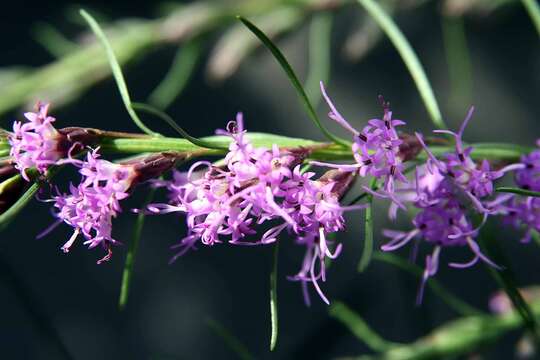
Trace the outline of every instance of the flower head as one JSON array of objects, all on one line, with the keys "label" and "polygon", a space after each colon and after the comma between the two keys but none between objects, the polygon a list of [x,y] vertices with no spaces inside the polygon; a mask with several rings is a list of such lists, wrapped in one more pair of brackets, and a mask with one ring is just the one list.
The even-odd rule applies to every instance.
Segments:
[{"label": "flower head", "polygon": [[82,180],[78,186],[71,184],[69,188],[69,193],[61,193],[57,190],[57,195],[53,196],[52,200],[56,209],[55,216],[58,220],[53,226],[38,236],[44,236],[57,225],[63,222],[74,228],[74,232],[70,239],[62,246],[62,250],[67,253],[79,235],[83,235],[86,240],[84,244],[91,248],[100,245],[108,251],[107,255],[97,263],[109,260],[112,254],[111,245],[119,243],[112,236],[112,221],[121,211],[120,201],[128,197],[128,192],[134,183],[137,173],[132,165],[115,164],[101,159],[97,149],[88,152],[86,161],[73,160],[74,164],[80,167],[79,171],[82,176]]},{"label": "flower head", "polygon": [[378,179],[384,179],[384,190],[390,194],[394,191],[395,181],[408,182],[403,173],[403,160],[401,157],[400,146],[403,142],[398,135],[396,128],[406,123],[396,119],[392,119],[392,111],[390,110],[389,103],[385,101],[380,97],[384,112],[382,119],[370,119],[361,132],[352,127],[338,111],[326,93],[323,83],[321,82],[320,86],[324,98],[330,108],[329,117],[334,120],[348,131],[352,133],[353,137],[352,151],[357,164],[352,165],[339,165],[318,163],[320,164],[345,170],[357,170],[361,176],[370,175]]},{"label": "flower head", "polygon": [[37,112],[28,112],[24,114],[28,122],[14,122],[13,127],[13,132],[9,136],[9,142],[11,146],[10,155],[16,167],[21,173],[25,180],[29,181],[27,170],[35,167],[39,173],[44,174],[49,166],[54,164],[65,156],[67,151],[64,142],[65,137],[54,128],[53,123],[56,119],[48,115],[49,104],[37,103]]},{"label": "flower head", "polygon": [[[195,162],[187,173],[175,172],[171,181],[156,184],[169,188],[169,204],[151,204],[147,209],[154,213],[182,212],[186,214],[188,234],[174,247],[180,249],[171,262],[196,246],[199,241],[205,245],[212,245],[226,241],[230,244],[241,245],[260,245],[274,243],[283,231],[294,234],[297,243],[306,247],[306,254],[301,271],[290,279],[302,282],[308,302],[306,283],[312,283],[323,300],[328,303],[317,282],[326,280],[324,261],[325,257],[336,258],[342,248],[339,244],[333,251],[325,234],[342,230],[344,226],[343,212],[365,206],[341,207],[338,199],[347,191],[355,177],[354,173],[332,170],[318,180],[314,180],[315,173],[300,171],[300,164],[307,154],[307,150],[294,151],[280,149],[274,145],[272,149],[255,148],[245,135],[242,117],[239,113],[235,122],[230,122],[226,129],[217,132],[233,138],[223,166],[217,166],[205,161]],[[276,222],[260,236],[250,241],[251,236],[256,234],[255,227],[271,222]]]}]

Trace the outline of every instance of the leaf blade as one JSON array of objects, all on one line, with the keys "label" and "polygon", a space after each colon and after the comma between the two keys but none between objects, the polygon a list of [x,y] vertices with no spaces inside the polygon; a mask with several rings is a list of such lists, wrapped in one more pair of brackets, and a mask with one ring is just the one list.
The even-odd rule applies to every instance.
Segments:
[{"label": "leaf blade", "polygon": [[375,21],[383,30],[389,38],[400,55],[411,75],[414,81],[430,117],[434,125],[438,128],[443,129],[447,128],[443,118],[432,88],[419,59],[406,38],[392,19],[378,3],[373,0],[357,0],[360,5],[364,8]]},{"label": "leaf blade", "polygon": [[350,142],[336,136],[329,132],[319,119],[304,89],[294,71],[282,53],[277,47],[261,30],[248,20],[240,16],[236,17],[265,45],[285,72],[291,83],[295,89],[303,104],[309,116],[322,133],[331,141],[337,144],[348,147],[350,146]]},{"label": "leaf blade", "polygon": [[111,45],[97,21],[87,12],[83,9],[80,9],[80,14],[88,24],[95,35],[102,44],[105,49],[112,73],[117,85],[120,94],[126,110],[135,124],[139,127],[139,129],[148,134],[154,136],[161,136],[150,129],[142,122],[133,108],[130,96],[120,65],[117,60]]}]

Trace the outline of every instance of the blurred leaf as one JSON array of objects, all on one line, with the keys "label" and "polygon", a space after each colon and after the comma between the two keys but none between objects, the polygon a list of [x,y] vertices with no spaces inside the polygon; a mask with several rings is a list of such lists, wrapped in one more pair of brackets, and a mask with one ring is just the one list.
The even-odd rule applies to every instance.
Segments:
[{"label": "blurred leaf", "polygon": [[[364,247],[361,258],[358,265],[358,271],[362,272],[366,270],[370,262],[372,256],[373,250],[374,241],[372,205],[373,201],[373,195],[369,194],[367,196],[367,207],[365,210],[364,235]],[[373,178],[370,184],[370,188],[375,191],[377,187],[377,179]]]},{"label": "blurred leaf", "polygon": [[[242,62],[256,49],[261,45],[261,42],[246,31],[243,25],[239,23],[228,30],[222,36],[211,53],[207,68],[207,73],[210,79],[216,81],[222,81],[228,78],[234,74]],[[304,14],[299,8],[292,6],[282,6],[257,16],[257,21],[260,27],[269,38],[274,39],[294,28],[298,26],[303,19]]]},{"label": "blurred leaf", "polygon": [[509,187],[498,187],[497,189],[496,187],[496,192],[501,192],[512,193],[525,196],[538,197],[540,197],[540,192],[532,191],[519,188]]},{"label": "blurred leaf", "polygon": [[250,360],[255,359],[254,357],[243,343],[220,323],[212,319],[207,319],[206,322],[209,327],[221,338],[222,338],[227,346],[237,355],[239,359],[244,360]]},{"label": "blurred leaf", "polygon": [[450,91],[449,102],[452,107],[458,108],[465,104],[470,104],[472,100],[472,75],[470,55],[467,43],[464,20],[463,17],[443,16],[441,19],[443,34],[443,40],[446,56],[448,68],[448,75],[450,82]]},{"label": "blurred leaf", "polygon": [[147,104],[139,103],[132,103],[132,107],[135,109],[141,110],[156,116],[167,123],[170,126],[182,136],[191,143],[195,145],[203,148],[214,149],[227,150],[229,146],[214,143],[202,140],[191,136],[182,128],[166,113]]},{"label": "blurred leaf", "polygon": [[540,340],[540,334],[538,331],[538,327],[535,316],[530,308],[523,298],[516,283],[515,276],[505,255],[499,244],[496,241],[490,227],[483,226],[479,239],[487,255],[498,265],[503,268],[499,270],[494,268],[488,264],[485,265],[491,275],[504,290],[522,319],[525,326],[537,340]]},{"label": "blurred leaf", "polygon": [[423,68],[417,56],[406,38],[397,26],[377,2],[373,0],[357,0],[380,26],[396,48],[412,76],[419,91],[423,101],[434,125],[438,128],[444,129],[446,126],[444,122],[437,102],[431,86]]},{"label": "blurred leaf", "polygon": [[159,136],[159,134],[154,132],[144,125],[144,124],[139,118],[132,106],[130,96],[128,90],[120,65],[106,36],[99,25],[92,16],[82,9],[80,11],[81,16],[85,19],[97,38],[100,40],[105,49],[112,72],[125,107],[128,113],[136,125],[144,132],[150,135]]},{"label": "blurred leaf", "polygon": [[540,36],[540,6],[537,0],[521,0],[529,15],[537,31],[539,36]]},{"label": "blurred leaf", "polygon": [[139,243],[141,238],[142,232],[144,226],[145,216],[144,210],[146,209],[147,205],[151,203],[154,197],[156,189],[155,188],[151,188],[145,201],[140,208],[141,210],[138,215],[134,227],[132,241],[130,242],[123,271],[122,278],[119,301],[119,309],[123,310],[127,303],[129,292],[130,284],[133,272],[134,265]]},{"label": "blurred leaf", "polygon": [[[462,300],[453,294],[446,288],[435,278],[430,278],[427,284],[438,297],[456,312],[462,315],[481,315],[483,312],[475,308]],[[395,254],[383,252],[376,252],[373,256],[374,260],[385,262],[408,272],[421,279],[423,271],[420,267],[405,260]]]},{"label": "blurred leaf", "polygon": [[77,49],[79,46],[75,43],[69,40],[60,32],[56,28],[50,24],[46,23],[39,23],[34,26],[33,31],[34,37],[38,43],[46,49],[49,53],[55,57],[60,58],[64,56]]},{"label": "blurred leaf", "polygon": [[309,39],[309,66],[307,78],[305,82],[305,88],[308,97],[315,108],[320,103],[322,96],[320,89],[320,82],[328,83],[330,77],[331,45],[331,39],[333,16],[330,12],[321,12],[313,16],[310,26]]},{"label": "blurred leaf", "polygon": [[12,67],[4,67],[0,68],[0,86],[3,87],[7,86],[18,79],[29,73],[31,70],[30,68],[19,66],[14,66]]},{"label": "blurred leaf", "polygon": [[371,349],[376,352],[383,352],[395,346],[398,346],[398,344],[390,342],[384,339],[378,334],[372,330],[369,326],[359,315],[344,304],[335,300],[332,305],[330,305],[329,311],[330,315],[338,320],[346,326],[357,338],[361,340]]},{"label": "blurred leaf", "polygon": [[279,246],[279,242],[276,242],[274,247],[273,258],[273,266],[272,271],[270,275],[270,303],[271,325],[271,329],[270,350],[273,351],[276,347],[278,336],[278,311],[277,288],[278,262]]},{"label": "blurred leaf", "polygon": [[243,17],[237,17],[251,32],[253,32],[270,51],[276,60],[284,70],[300,98],[308,114],[319,129],[329,140],[337,144],[348,147],[350,146],[350,142],[346,140],[337,137],[331,133],[323,126],[318,117],[301,84],[289,63],[281,52],[264,33],[253,24]]},{"label": "blurred leaf", "polygon": [[163,79],[149,96],[148,101],[153,105],[161,109],[165,109],[171,105],[176,98],[182,93],[192,76],[199,60],[201,56],[201,45],[199,41],[195,40],[190,40],[178,49],[172,64],[169,70]]}]

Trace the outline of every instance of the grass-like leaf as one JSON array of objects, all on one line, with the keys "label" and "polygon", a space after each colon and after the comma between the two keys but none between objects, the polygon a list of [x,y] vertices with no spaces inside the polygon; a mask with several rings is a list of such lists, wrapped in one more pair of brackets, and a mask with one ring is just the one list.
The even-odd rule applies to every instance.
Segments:
[{"label": "grass-like leaf", "polygon": [[[484,313],[460,299],[443,286],[437,279],[432,278],[426,283],[436,295],[450,307],[459,314],[467,316],[474,315],[479,315]],[[373,255],[373,259],[393,265],[414,275],[421,279],[423,271],[420,267],[405,260],[399,256],[391,253],[377,252]]]},{"label": "grass-like leaf", "polygon": [[226,345],[237,355],[239,359],[244,360],[253,360],[254,356],[250,353],[246,346],[234,335],[220,323],[213,319],[207,318],[206,323],[219,337],[223,339]]},{"label": "grass-like leaf", "polygon": [[34,182],[22,195],[10,208],[0,215],[0,231],[5,230],[8,226],[22,210],[29,203],[40,188],[40,184],[38,182]]},{"label": "grass-like leaf", "polygon": [[270,275],[270,304],[271,326],[270,351],[273,351],[276,347],[278,336],[278,311],[277,288],[278,262],[279,248],[279,242],[276,242],[274,249],[273,256],[273,262],[272,271]]},{"label": "grass-like leaf", "polygon": [[521,317],[524,325],[538,341],[540,338],[540,334],[538,331],[538,325],[535,317],[531,309],[520,293],[517,286],[514,274],[507,259],[500,246],[495,239],[489,227],[484,226],[481,233],[480,241],[487,255],[497,264],[503,268],[499,271],[486,263],[486,267],[490,274],[506,293],[517,311]]},{"label": "grass-like leaf", "polygon": [[361,340],[371,349],[376,352],[381,352],[386,351],[398,345],[384,339],[372,329],[369,326],[361,316],[352,310],[345,304],[337,301],[334,301],[330,307],[329,311],[330,315],[344,324],[357,338]]},{"label": "grass-like leaf", "polygon": [[158,108],[165,109],[182,93],[189,81],[201,56],[202,51],[199,41],[195,40],[191,40],[178,49],[172,64],[168,72],[163,79],[150,95],[148,101]]},{"label": "grass-like leaf", "polygon": [[[136,256],[144,225],[145,219],[145,214],[142,210],[137,216],[133,232],[132,240],[129,245],[122,276],[122,280],[119,299],[119,309],[123,310],[127,303],[132,275]],[[145,201],[141,207],[141,209],[145,209],[148,204],[152,202],[155,194],[155,190],[153,187],[149,192]]]},{"label": "grass-like leaf", "polygon": [[131,98],[120,66],[117,60],[111,45],[103,31],[95,19],[88,13],[81,8],[80,13],[88,24],[95,35],[101,42],[105,49],[108,60],[115,80],[123,102],[126,109],[135,124],[144,132],[150,135],[157,136],[161,135],[155,132],[150,129],[142,122],[132,106]]},{"label": "grass-like leaf", "polygon": [[537,0],[521,0],[529,15],[537,31],[539,36],[540,36],[540,6]]},{"label": "grass-like leaf", "polygon": [[313,15],[310,26],[309,39],[309,66],[307,78],[305,82],[305,87],[307,95],[316,109],[322,98],[320,88],[320,82],[328,83],[330,75],[331,45],[331,38],[333,15],[328,12],[323,12]]},{"label": "grass-like leaf", "polygon": [[294,71],[282,53],[277,47],[261,30],[248,20],[242,17],[238,16],[238,18],[269,50],[285,72],[291,83],[297,92],[309,116],[323,134],[331,141],[337,144],[349,147],[350,146],[350,142],[336,136],[327,130],[318,117],[315,110]]},{"label": "grass-like leaf", "polygon": [[[365,210],[364,235],[364,247],[361,258],[358,265],[358,271],[362,272],[366,270],[370,262],[372,256],[374,243],[373,218],[372,210],[373,201],[373,197],[370,193],[367,196],[367,207]],[[373,178],[370,184],[370,188],[374,190],[377,188],[377,182],[376,178]]]},{"label": "grass-like leaf", "polygon": [[499,187],[495,189],[497,190],[495,191],[500,192],[512,193],[525,196],[538,197],[540,197],[540,192],[511,187]]},{"label": "grass-like leaf", "polygon": [[225,145],[217,144],[199,139],[190,135],[172,119],[169,115],[162,111],[150,105],[141,103],[132,103],[133,108],[152,114],[164,121],[182,136],[187,140],[193,144],[203,148],[214,149],[226,150],[229,148]]},{"label": "grass-like leaf", "polygon": [[389,38],[400,55],[412,76],[432,121],[435,126],[442,129],[447,128],[445,124],[432,88],[421,64],[411,45],[392,19],[378,3],[377,1],[371,0],[357,0],[384,31]]}]

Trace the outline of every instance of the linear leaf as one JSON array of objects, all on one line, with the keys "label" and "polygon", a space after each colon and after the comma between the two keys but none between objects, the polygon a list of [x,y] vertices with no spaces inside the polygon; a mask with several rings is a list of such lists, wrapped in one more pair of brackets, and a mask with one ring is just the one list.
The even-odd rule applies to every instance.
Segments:
[{"label": "linear leaf", "polygon": [[524,325],[538,341],[540,338],[536,319],[531,309],[522,296],[517,286],[514,273],[511,268],[510,264],[502,250],[487,226],[484,226],[481,233],[480,242],[488,256],[497,264],[503,268],[499,270],[491,266],[486,264],[486,267],[491,275],[495,280],[504,290],[522,319]]},{"label": "linear leaf", "polygon": [[204,148],[226,150],[229,148],[225,145],[217,144],[213,143],[199,139],[190,135],[172,119],[169,115],[162,111],[150,105],[142,103],[132,103],[133,108],[144,111],[151,114],[156,116],[164,121],[176,131],[187,140],[193,144]]},{"label": "linear leaf", "polygon": [[[145,214],[143,210],[138,215],[135,223],[132,240],[129,245],[129,248],[127,254],[122,276],[122,280],[119,299],[119,309],[123,310],[127,303],[132,275],[136,256],[145,220]],[[141,208],[141,209],[145,209],[148,204],[152,202],[155,194],[155,190],[153,187],[149,192],[146,199]]]},{"label": "linear leaf", "polygon": [[257,27],[245,18],[238,16],[238,18],[269,50],[285,72],[291,83],[296,90],[309,116],[323,134],[332,142],[345,146],[350,146],[350,142],[334,135],[328,131],[320,121],[312,105],[294,71],[282,53],[272,41]]},{"label": "linear leaf", "polygon": [[540,36],[540,6],[537,0],[522,0],[522,2],[528,13],[537,31],[539,36]]},{"label": "linear leaf", "polygon": [[[483,312],[475,308],[457,297],[441,284],[437,279],[432,278],[426,283],[436,295],[450,307],[459,314],[467,316],[474,315],[481,315]],[[419,278],[422,277],[423,270],[416,265],[409,262],[394,254],[382,252],[376,252],[373,256],[374,260],[385,262],[408,272]]]},{"label": "linear leaf", "polygon": [[372,0],[357,0],[384,31],[389,38],[400,55],[411,74],[432,121],[435,126],[442,129],[447,128],[445,124],[432,88],[421,64],[418,58],[407,39],[392,19],[376,1]]},{"label": "linear leaf", "polygon": [[206,321],[207,325],[221,338],[222,338],[227,346],[237,355],[239,359],[244,360],[251,360],[255,358],[249,351],[245,345],[234,335],[220,323],[215,320],[208,318]]},{"label": "linear leaf", "polygon": [[538,197],[540,197],[540,192],[511,187],[499,187],[495,189],[497,190],[495,191],[500,192],[512,193],[525,196]]},{"label": "linear leaf", "polygon": [[330,315],[344,324],[357,338],[361,340],[371,349],[376,352],[381,352],[386,351],[393,347],[399,345],[386,340],[369,327],[365,320],[361,318],[359,314],[350,309],[346,304],[336,301],[334,301],[329,310]]},{"label": "linear leaf", "polygon": [[270,275],[270,303],[271,325],[271,329],[270,350],[273,351],[276,347],[278,336],[278,311],[277,288],[278,260],[279,248],[279,242],[276,242],[274,249],[273,256],[273,266],[272,271]]},{"label": "linear leaf", "polygon": [[[372,210],[373,198],[372,194],[367,194],[367,204],[369,206],[365,209],[364,238],[364,247],[361,258],[358,265],[358,271],[362,272],[366,270],[370,262],[372,256],[374,243],[373,218]],[[370,188],[374,191],[377,187],[377,182],[376,178],[372,178],[370,185]]]},{"label": "linear leaf", "polygon": [[326,12],[322,12],[314,15],[310,25],[309,44],[309,66],[307,78],[305,82],[305,90],[315,109],[320,102],[322,97],[320,89],[320,82],[327,83],[330,77],[331,43],[331,38],[333,14]]},{"label": "linear leaf", "polygon": [[191,40],[178,49],[172,64],[169,70],[163,79],[149,96],[148,101],[158,108],[165,109],[182,93],[189,81],[201,56],[201,48],[200,43],[196,40]]},{"label": "linear leaf", "polygon": [[127,86],[120,66],[117,60],[111,45],[103,31],[95,19],[88,13],[85,10],[81,9],[80,14],[86,21],[95,35],[101,42],[105,49],[110,66],[119,91],[125,107],[133,122],[144,132],[150,135],[158,136],[160,135],[150,129],[142,122],[133,108]]}]

